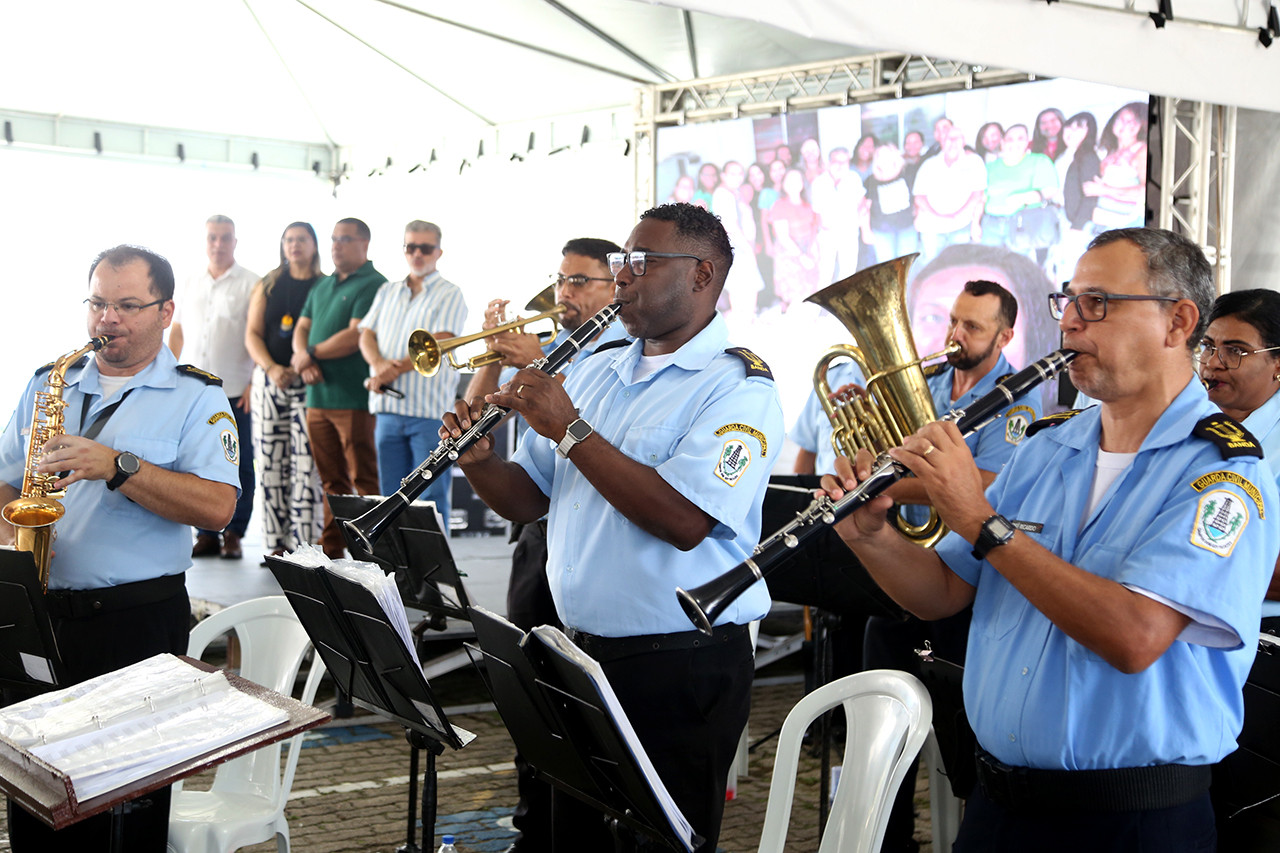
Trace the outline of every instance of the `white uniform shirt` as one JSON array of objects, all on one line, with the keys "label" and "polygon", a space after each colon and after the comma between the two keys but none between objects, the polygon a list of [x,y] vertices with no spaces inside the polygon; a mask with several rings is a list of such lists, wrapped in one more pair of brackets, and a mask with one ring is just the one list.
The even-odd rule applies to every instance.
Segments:
[{"label": "white uniform shirt", "polygon": [[181,362],[193,365],[222,378],[224,390],[229,398],[239,398],[249,385],[254,364],[244,344],[249,302],[252,290],[261,277],[237,263],[215,280],[205,269],[199,275],[187,279],[175,295],[175,311],[173,321],[182,325],[183,347],[178,357]]}]

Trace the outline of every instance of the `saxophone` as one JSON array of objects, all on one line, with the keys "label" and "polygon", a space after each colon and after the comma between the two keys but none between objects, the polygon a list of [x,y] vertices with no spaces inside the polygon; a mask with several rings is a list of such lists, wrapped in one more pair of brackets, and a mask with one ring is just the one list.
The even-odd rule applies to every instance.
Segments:
[{"label": "saxophone", "polygon": [[45,383],[48,390],[36,392],[21,496],[0,508],[0,516],[15,528],[17,550],[32,552],[43,592],[47,592],[55,522],[65,514],[65,508],[57,499],[65,495],[65,489],[53,488],[59,475],[35,471],[42,459],[46,442],[64,432],[64,410],[67,404],[62,398],[66,371],[88,352],[101,350],[114,336],[102,335],[93,338],[84,346],[57,359],[50,370]]}]

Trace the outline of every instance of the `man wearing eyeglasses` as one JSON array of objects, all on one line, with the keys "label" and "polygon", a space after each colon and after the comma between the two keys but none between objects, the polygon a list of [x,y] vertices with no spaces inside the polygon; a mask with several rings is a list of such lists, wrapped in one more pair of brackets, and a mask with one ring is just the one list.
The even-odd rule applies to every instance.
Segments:
[{"label": "man wearing eyeglasses", "polygon": [[[139,246],[118,246],[99,255],[90,268],[86,326],[91,336],[114,336],[100,352],[75,364],[65,374],[63,433],[48,440],[36,471],[57,476],[54,488],[67,488],[50,566],[46,602],[64,669],[59,686],[69,686],[161,653],[185,654],[191,615],[184,571],[190,566],[191,526],[220,531],[232,519],[239,487],[237,426],[217,377],[179,364],[162,339],[173,318],[174,276],[167,260]],[[169,788],[132,802],[123,815],[123,840],[111,845],[112,815],[104,814],[55,833],[31,815],[11,805],[7,830],[14,851],[106,850],[111,848],[162,853],[166,848]],[[47,391],[50,363],[36,372],[0,439],[0,505],[16,498],[23,483],[36,393]],[[0,545],[14,543],[14,528],[0,520]]]},{"label": "man wearing eyeglasses", "polygon": [[[575,238],[564,244],[559,270],[550,277],[557,303],[566,307],[559,319],[560,331],[544,344],[537,333],[515,330],[497,333],[485,339],[487,347],[503,355],[502,362],[480,367],[475,373],[464,395],[470,401],[494,393],[521,369],[553,349],[614,299],[614,279],[609,269],[608,255],[621,249],[610,240],[595,238]],[[546,576],[547,549],[546,518],[514,526],[513,535],[515,542],[507,594],[507,619],[526,632],[539,624],[560,625]],[[519,833],[510,853],[545,853],[551,850],[551,785],[535,777],[533,770],[518,753],[515,759],[520,800],[513,815],[513,824]],[[584,345],[582,351],[559,372],[566,377],[581,361],[606,343],[624,340],[627,334],[621,323],[614,323]],[[494,299],[487,305],[483,329],[491,329],[505,324],[508,300]],[[512,421],[522,435],[525,423],[519,416]]]},{"label": "man wearing eyeglasses", "polygon": [[[909,544],[884,525],[885,497],[842,521],[837,529],[887,591],[921,618],[937,619],[973,604],[965,682],[965,707],[979,743],[978,788],[967,807],[956,850],[1059,850],[1214,849],[1214,817],[1208,795],[1210,766],[1234,748],[1244,715],[1241,690],[1254,656],[1260,606],[1280,544],[1276,485],[1251,434],[1211,403],[1192,369],[1192,353],[1204,332],[1214,294],[1209,264],[1198,247],[1179,235],[1157,229],[1119,229],[1095,237],[1065,291],[1050,298],[1068,349],[1079,353],[1069,368],[1073,383],[1102,405],[1038,422],[987,491],[955,424],[929,424],[891,454],[912,470],[953,532],[932,553]],[[837,476],[823,482],[837,496],[857,479],[847,460],[837,460]],[[867,475],[869,459],[859,454],[857,476]]]},{"label": "man wearing eyeglasses", "polygon": [[[668,792],[704,841],[699,851],[715,851],[730,764],[747,716],[753,665],[747,624],[767,612],[770,598],[760,583],[728,607],[710,639],[692,630],[673,592],[708,581],[744,560],[758,541],[764,490],[783,438],[781,406],[767,365],[747,351],[729,346],[725,321],[714,309],[734,256],[726,232],[714,215],[691,204],[667,204],[645,212],[621,251],[608,257],[622,324],[633,343],[596,353],[576,366],[566,383],[535,369],[523,369],[487,401],[514,408],[531,426],[511,462],[494,455],[490,439],[478,443],[458,460],[479,496],[502,517],[527,524],[548,513],[547,575],[558,615],[573,641],[600,663]],[[613,841],[600,815],[555,794],[556,851],[613,850]],[[445,417],[446,430],[458,436],[482,410],[483,399]]]},{"label": "man wearing eyeglasses", "polygon": [[260,277],[236,262],[234,254],[237,243],[234,221],[223,215],[213,215],[206,221],[206,251],[209,263],[204,271],[187,279],[177,294],[173,319],[169,333],[169,345],[175,356],[221,378],[236,420],[241,451],[241,490],[235,514],[225,530],[198,530],[191,555],[197,557],[220,556],[225,559],[241,559],[241,540],[247,529],[253,506],[255,483],[249,385],[254,364],[244,344],[250,294]]},{"label": "man wearing eyeglasses", "polygon": [[[388,495],[399,489],[401,481],[439,444],[440,414],[450,408],[456,398],[456,373],[445,364],[430,378],[415,372],[406,344],[414,330],[425,329],[438,341],[457,336],[466,324],[467,308],[460,288],[443,278],[436,268],[443,251],[441,230],[436,224],[416,219],[405,226],[404,250],[410,273],[401,281],[382,284],[366,316],[359,323],[359,349],[370,369],[365,385],[369,390],[369,407],[376,417],[375,434],[381,494]],[[421,499],[434,501],[443,521],[444,532],[449,532],[452,477],[443,477],[424,492]]]},{"label": "man wearing eyeglasses", "polygon": [[[379,491],[374,418],[369,409],[369,393],[363,382],[368,376],[368,365],[359,351],[359,322],[368,312],[380,286],[387,280],[367,258],[371,232],[362,219],[346,218],[334,225],[331,247],[334,273],[319,279],[310,291],[294,330],[292,367],[307,383],[307,427],[316,466],[325,494],[375,494]],[[346,544],[326,500],[320,546],[331,559],[343,556]]]}]

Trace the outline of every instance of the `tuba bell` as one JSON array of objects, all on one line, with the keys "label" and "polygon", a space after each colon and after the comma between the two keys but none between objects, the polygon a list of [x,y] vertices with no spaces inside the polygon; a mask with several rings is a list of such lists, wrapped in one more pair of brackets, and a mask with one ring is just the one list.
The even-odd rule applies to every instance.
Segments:
[{"label": "tuba bell", "polygon": [[[805,299],[832,313],[851,333],[857,345],[836,344],[819,359],[814,371],[814,387],[833,428],[831,441],[836,454],[852,457],[860,447],[876,455],[902,444],[906,437],[938,418],[923,370],[924,363],[944,357],[960,349],[957,344],[923,358],[917,357],[905,301],[906,273],[919,254],[914,253],[871,266],[817,292]],[[827,375],[831,363],[842,358],[854,360],[866,379],[865,394],[841,394],[834,401]],[[898,514],[893,522],[905,537],[929,548],[947,531],[932,508],[928,521],[916,526]]]}]

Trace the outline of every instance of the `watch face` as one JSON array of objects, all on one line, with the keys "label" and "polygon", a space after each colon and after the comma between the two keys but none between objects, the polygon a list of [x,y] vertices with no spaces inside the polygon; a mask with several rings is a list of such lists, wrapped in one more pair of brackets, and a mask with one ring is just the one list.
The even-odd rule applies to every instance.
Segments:
[{"label": "watch face", "polygon": [[576,441],[582,441],[593,432],[593,428],[584,420],[579,419],[568,426],[567,433]]},{"label": "watch face", "polygon": [[116,463],[118,470],[126,474],[131,475],[137,473],[140,468],[140,461],[134,454],[127,452],[123,452],[117,458]]},{"label": "watch face", "polygon": [[1001,516],[997,515],[989,519],[986,524],[987,528],[997,541],[1002,541],[1014,535],[1015,529],[1008,521]]}]

